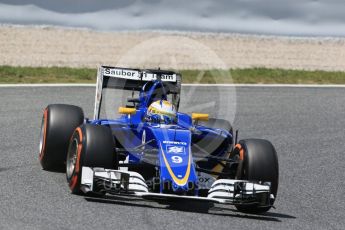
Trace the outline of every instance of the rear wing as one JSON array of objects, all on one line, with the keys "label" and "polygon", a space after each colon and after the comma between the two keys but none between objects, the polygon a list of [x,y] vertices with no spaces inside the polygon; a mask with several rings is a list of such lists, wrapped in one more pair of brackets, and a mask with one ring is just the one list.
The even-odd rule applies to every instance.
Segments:
[{"label": "rear wing", "polygon": [[181,87],[181,74],[171,71],[166,70],[142,69],[136,69],[106,66],[102,66],[98,68],[95,100],[94,115],[95,120],[99,119],[100,107],[101,102],[102,98],[102,90],[105,88],[121,89],[130,90],[140,91],[147,82],[156,80],[160,79],[163,83],[169,94],[179,94]]}]

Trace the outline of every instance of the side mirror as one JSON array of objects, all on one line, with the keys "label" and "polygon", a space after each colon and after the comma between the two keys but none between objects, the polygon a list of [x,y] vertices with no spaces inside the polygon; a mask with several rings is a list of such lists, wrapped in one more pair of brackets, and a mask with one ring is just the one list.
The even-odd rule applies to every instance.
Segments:
[{"label": "side mirror", "polygon": [[208,121],[209,119],[209,114],[199,113],[192,113],[192,119],[196,121],[200,121],[198,120],[204,121]]},{"label": "side mirror", "polygon": [[119,107],[118,113],[119,112],[121,114],[127,114],[129,115],[134,114],[136,113],[136,109],[134,108]]}]

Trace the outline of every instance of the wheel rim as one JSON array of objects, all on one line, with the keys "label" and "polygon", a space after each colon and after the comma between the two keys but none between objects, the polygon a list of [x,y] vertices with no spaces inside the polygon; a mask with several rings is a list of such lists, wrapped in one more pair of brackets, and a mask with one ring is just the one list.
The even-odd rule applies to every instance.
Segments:
[{"label": "wheel rim", "polygon": [[45,120],[43,116],[41,124],[40,138],[39,147],[39,153],[42,154],[44,140],[45,132],[45,122],[44,124]]},{"label": "wheel rim", "polygon": [[66,174],[68,179],[71,179],[75,170],[77,158],[78,151],[78,147],[79,143],[77,139],[78,138],[74,138],[72,142],[67,155],[66,168]]}]

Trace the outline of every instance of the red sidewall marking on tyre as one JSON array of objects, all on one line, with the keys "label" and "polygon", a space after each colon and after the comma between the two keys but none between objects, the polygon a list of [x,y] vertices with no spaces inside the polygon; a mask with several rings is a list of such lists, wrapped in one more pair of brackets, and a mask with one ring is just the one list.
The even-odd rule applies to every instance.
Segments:
[{"label": "red sidewall marking on tyre", "polygon": [[83,138],[82,133],[82,131],[79,126],[78,128],[76,128],[75,132],[78,132],[79,136],[79,141],[77,153],[77,159],[75,167],[75,171],[74,172],[71,180],[69,184],[72,191],[73,190],[74,190],[76,185],[77,185],[78,180],[78,176],[80,169],[80,159],[82,148],[82,142]]},{"label": "red sidewall marking on tyre", "polygon": [[244,151],[243,147],[239,144],[236,144],[235,147],[236,148],[240,149],[239,150],[239,158],[240,160],[244,160]]},{"label": "red sidewall marking on tyre", "polygon": [[44,122],[43,126],[44,125],[43,133],[42,136],[43,134],[42,146],[41,151],[39,155],[39,159],[42,160],[44,156],[46,147],[46,142],[47,126],[47,121],[48,111],[47,107],[44,111],[43,118]]},{"label": "red sidewall marking on tyre", "polygon": [[72,179],[71,180],[69,186],[70,184],[70,189],[73,190],[74,190],[75,186],[77,185],[78,177],[77,175],[73,175]]}]

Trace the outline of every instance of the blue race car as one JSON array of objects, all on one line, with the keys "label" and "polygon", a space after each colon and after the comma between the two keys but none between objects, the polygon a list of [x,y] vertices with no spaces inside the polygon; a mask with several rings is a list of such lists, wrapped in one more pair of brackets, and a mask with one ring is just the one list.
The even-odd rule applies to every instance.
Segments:
[{"label": "blue race car", "polygon": [[[170,71],[147,69],[143,70],[103,66],[98,69],[94,114],[93,119],[84,118],[83,110],[77,106],[61,104],[49,104],[43,114],[41,130],[39,159],[43,169],[53,171],[66,170],[67,181],[73,194],[114,195],[128,195],[161,202],[168,201],[199,201],[235,205],[239,211],[256,213],[268,211],[272,207],[277,195],[278,183],[278,161],[275,149],[269,141],[258,139],[249,139],[238,141],[230,123],[223,119],[209,118],[208,114],[198,113],[187,114],[179,111],[181,84],[181,74]],[[119,103],[117,118],[113,107]]]}]

